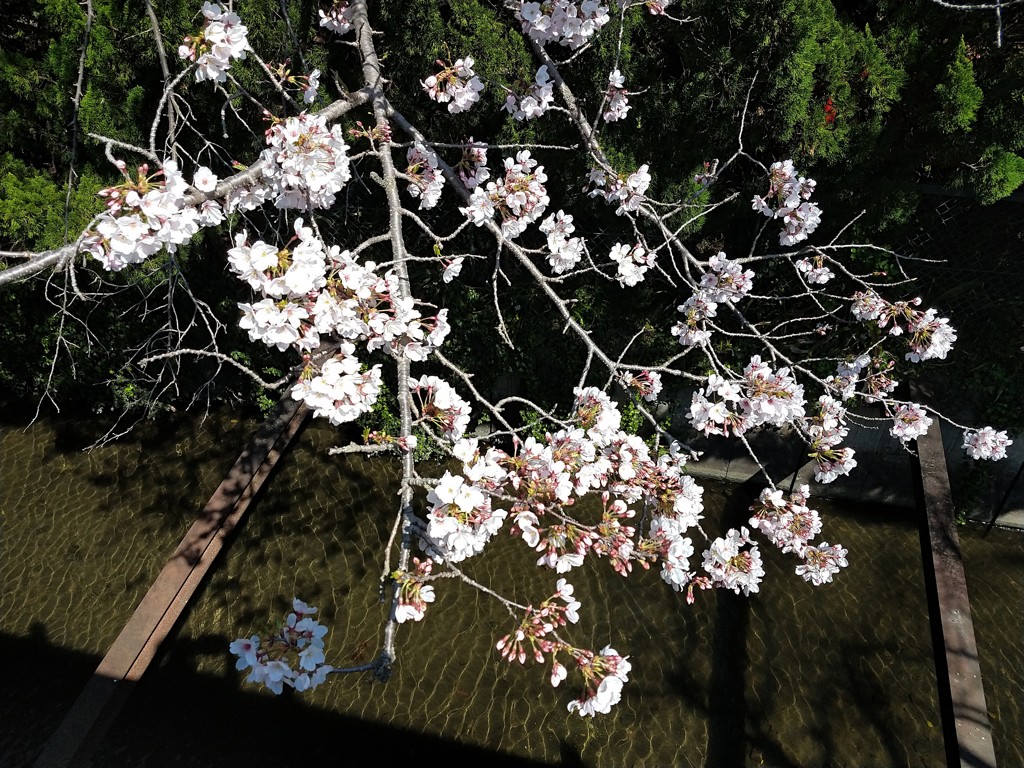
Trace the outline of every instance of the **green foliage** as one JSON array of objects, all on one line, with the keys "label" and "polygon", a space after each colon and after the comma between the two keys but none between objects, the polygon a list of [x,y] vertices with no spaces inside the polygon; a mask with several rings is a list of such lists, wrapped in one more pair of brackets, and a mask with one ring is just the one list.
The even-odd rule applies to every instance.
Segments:
[{"label": "green foliage", "polygon": [[779,105],[775,131],[782,141],[797,141],[806,155],[834,164],[842,160],[858,160],[876,149],[875,143],[884,126],[883,119],[897,100],[907,76],[880,45],[866,24],[862,31],[839,19],[831,2],[827,0],[795,0],[787,4],[783,17],[787,20],[779,44],[788,54],[783,57],[781,76],[774,80],[771,96]]},{"label": "green foliage", "polygon": [[113,406],[118,411],[130,411],[145,407],[147,403],[146,392],[140,388],[129,372],[123,370],[116,372],[111,369],[110,374],[112,378],[108,380],[107,385],[113,396]]},{"label": "green foliage", "polygon": [[638,434],[644,423],[644,417],[632,400],[624,402],[620,409],[621,417],[621,429],[625,432],[631,434]]},{"label": "green foliage", "polygon": [[[253,403],[262,415],[266,416],[276,405],[280,396],[279,392],[268,391],[250,377],[243,374],[239,381],[244,382],[241,387],[240,395],[243,402]],[[283,372],[278,368],[271,366],[262,366],[250,356],[247,352],[237,349],[228,354],[232,359],[249,369],[261,374],[264,380],[273,380],[281,378]]]},{"label": "green foliage", "polygon": [[539,442],[543,442],[547,433],[550,431],[547,425],[539,414],[532,410],[524,408],[520,410],[520,418],[526,429],[525,431],[526,435],[532,437]]},{"label": "green foliage", "polygon": [[398,405],[394,392],[383,382],[380,387],[380,393],[371,410],[357,420],[357,425],[361,428],[365,441],[370,432],[377,432],[393,436],[400,433],[401,422],[398,413]]},{"label": "green foliage", "polygon": [[973,190],[982,204],[990,204],[1011,195],[1024,183],[1024,158],[993,145],[986,150],[977,166],[977,170],[966,177],[962,185]]},{"label": "green foliage", "polygon": [[939,108],[936,114],[936,120],[943,133],[951,134],[959,131],[966,132],[971,130],[975,121],[983,99],[983,91],[975,82],[974,68],[966,42],[962,36],[953,58],[946,71],[944,80],[934,88],[939,102]]},{"label": "green foliage", "polygon": [[[600,127],[610,161],[624,173],[650,162],[656,195],[697,204],[708,198],[691,180],[704,161],[731,155],[749,89],[743,146],[764,161],[793,156],[802,171],[818,176],[815,165],[828,164],[820,195],[828,228],[841,224],[833,212],[871,210],[857,225],[876,236],[879,227],[913,218],[919,178],[945,185],[955,180],[987,201],[1007,196],[1024,181],[1024,95],[1021,54],[988,48],[971,21],[921,0],[761,0],[757,3],[683,0],[681,13],[701,19],[698,24],[666,24],[639,12],[613,16],[601,37],[564,69],[587,116],[597,112],[612,65],[620,67],[634,96],[629,120]],[[69,131],[86,17],[78,0],[11,0],[0,23],[0,246],[21,249],[56,247],[82,228],[100,207],[93,194],[112,179],[102,148],[83,134],[89,130],[134,143],[148,143],[150,121],[163,81],[144,11],[136,0],[93,0],[94,22],[88,45],[69,215],[64,214],[72,146]],[[392,0],[370,3],[391,100],[426,133],[446,142],[470,137],[573,145],[579,138],[559,116],[519,124],[501,112],[505,85],[532,78],[538,65],[507,11],[491,0]],[[449,308],[465,332],[448,343],[447,352],[479,377],[474,382],[486,393],[503,374],[515,372],[534,401],[564,404],[572,384],[565,374],[583,355],[563,331],[564,319],[504,260],[511,285],[498,299],[516,349],[491,342],[496,319],[489,284],[493,271],[468,261],[458,285],[419,281],[425,299]],[[329,43],[317,28],[315,3],[284,3],[297,41],[287,36],[277,0],[235,0],[254,47],[272,66],[289,58],[296,73],[299,53],[331,83],[335,69],[347,88],[359,87],[351,47]],[[623,291],[615,282],[570,279],[564,286],[573,318],[596,336],[617,341],[625,320],[646,317],[653,330],[670,326],[679,296]],[[0,383],[33,390],[55,345],[52,305],[25,293],[0,305],[12,312],[10,323],[38,334],[28,345],[6,329],[6,348],[19,351],[0,363]],[[223,279],[223,245],[213,237],[176,258],[156,257],[130,276],[144,292],[179,267],[225,320],[234,317],[240,288]],[[585,199],[579,188],[587,167],[580,153],[537,152],[548,172],[553,206],[571,214],[599,257],[610,210]],[[425,98],[417,85],[440,59],[472,56],[488,84],[483,105],[454,117]],[[224,157],[250,158],[258,151],[263,117],[227,83],[232,98]],[[354,183],[336,210],[318,215],[320,225],[344,246],[357,240],[360,226],[381,226]],[[94,310],[91,329],[111,342],[110,350],[92,350],[84,337],[71,337],[100,374],[117,367],[109,359],[134,342],[115,311]],[[200,25],[197,0],[157,0],[171,72],[181,71],[173,47]],[[190,79],[180,85],[197,129],[219,139],[223,94]],[[684,232],[730,253],[754,228],[747,211],[733,222],[715,212],[716,231],[704,231],[701,217]],[[286,109],[251,58],[232,69],[240,84],[275,110]],[[748,195],[764,179],[737,162],[711,193]],[[234,328],[224,349],[242,349],[255,371],[280,363],[278,354],[252,345]],[[677,346],[664,332],[651,331],[633,343],[630,355],[670,354]],[[394,396],[366,418],[367,428],[396,432]],[[270,402],[264,392],[239,379],[228,385],[251,401]],[[470,230],[467,250],[483,253],[485,238]],[[410,250],[427,255],[432,244],[408,235]],[[744,355],[739,345],[721,351],[728,361]],[[533,231],[522,238],[527,248],[543,244]],[[886,168],[886,185],[878,185],[878,167]],[[962,174],[965,161],[980,170]],[[452,163],[456,149],[441,152]],[[530,422],[541,436],[546,425]]]},{"label": "green foliage", "polygon": [[[7,153],[0,157],[0,244],[11,249],[45,249],[59,247],[66,242],[66,234],[73,238],[88,225],[92,218],[102,207],[95,195],[103,185],[92,172],[86,171],[72,190],[69,201],[66,180],[56,180],[47,172],[34,169]],[[69,202],[67,220],[65,225],[65,201]]]}]

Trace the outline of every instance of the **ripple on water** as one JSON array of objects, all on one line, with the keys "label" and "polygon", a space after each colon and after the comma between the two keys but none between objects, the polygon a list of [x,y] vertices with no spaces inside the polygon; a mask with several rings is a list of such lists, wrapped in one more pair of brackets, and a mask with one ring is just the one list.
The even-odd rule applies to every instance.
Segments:
[{"label": "ripple on water", "polygon": [[[608,717],[587,721],[565,711],[573,689],[551,689],[547,668],[509,666],[492,647],[513,625],[504,609],[459,582],[442,581],[425,623],[400,628],[398,662],[386,686],[361,675],[338,678],[307,697],[271,697],[239,682],[226,643],[284,613],[295,594],[320,607],[330,628],[329,648],[336,664],[357,664],[374,657],[385,609],[377,600],[381,550],[393,520],[398,475],[388,463],[355,458],[325,459],[332,433],[311,427],[285,462],[166,648],[101,747],[99,762],[106,766],[239,764],[249,760],[294,762],[295,752],[344,756],[371,738],[382,756],[465,755],[475,746],[489,750],[488,763],[506,756],[542,764],[631,765],[942,765],[943,756],[917,531],[908,514],[879,508],[855,513],[826,510],[826,540],[849,546],[851,567],[837,583],[815,590],[792,575],[794,561],[774,551],[764,553],[770,578],[751,600],[724,594],[700,594],[691,609],[652,572],[621,579],[603,562],[570,574],[584,608],[572,638],[597,650],[608,643],[633,658],[633,671],[622,701]],[[32,554],[14,566],[5,558],[4,583],[18,586],[5,600],[3,632],[19,641],[40,625],[52,645],[97,655],[102,650],[187,524],[135,509],[146,504],[146,490],[128,490],[120,471],[112,471],[117,494],[95,482],[80,497],[75,529],[55,501],[62,471],[37,471],[27,456],[15,471],[55,508],[26,514],[27,498],[3,510],[27,519],[16,544]],[[502,538],[495,542],[489,557],[465,565],[476,579],[511,589],[516,600],[534,602],[552,592],[556,575],[538,571],[521,542]],[[173,481],[148,461],[132,465],[126,455],[89,458],[111,468],[123,460],[144,487]],[[191,467],[200,506],[220,478],[194,462]],[[60,521],[64,547],[48,548],[32,527],[56,530]],[[708,487],[708,510],[728,507],[725,490]],[[1022,722],[1013,702],[1002,702],[1001,720]],[[94,615],[74,616],[84,601]],[[43,449],[36,462],[56,461]],[[226,442],[236,454],[243,438]],[[14,534],[7,524],[7,554]]]},{"label": "ripple on water", "polygon": [[[0,697],[0,764],[20,765],[60,720],[203,503],[237,455],[247,429],[224,420],[211,420],[200,426],[195,420],[179,419],[175,424],[149,425],[132,441],[109,445],[85,454],[81,449],[99,435],[71,422],[42,420],[26,430],[24,424],[5,424],[0,430],[3,484],[0,502],[3,547],[0,562],[0,635],[6,647],[5,683],[21,695]],[[187,453],[186,462],[177,457],[176,445]]]}]

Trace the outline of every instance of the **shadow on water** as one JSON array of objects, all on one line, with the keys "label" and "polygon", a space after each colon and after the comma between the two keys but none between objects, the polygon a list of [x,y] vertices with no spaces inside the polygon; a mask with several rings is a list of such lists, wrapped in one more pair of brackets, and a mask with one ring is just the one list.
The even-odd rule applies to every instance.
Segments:
[{"label": "shadow on water", "polygon": [[[724,590],[717,590],[715,594],[715,621],[711,646],[712,662],[708,707],[709,727],[706,768],[729,765],[743,765],[745,761],[747,709],[746,704],[746,675],[749,665],[747,644],[750,622],[750,607],[748,599]],[[737,493],[731,495],[722,512],[720,527],[724,530],[745,525],[750,516],[746,500],[757,496],[760,484],[754,480],[741,485]]]},{"label": "shadow on water", "polygon": [[[583,607],[572,640],[597,650],[607,643],[632,656],[633,670],[622,701],[608,717],[586,721],[565,711],[576,691],[550,688],[545,667],[510,667],[495,657],[494,641],[512,627],[505,611],[457,582],[440,583],[427,621],[400,629],[400,661],[386,686],[355,676],[340,677],[308,696],[269,697],[244,684],[225,648],[232,638],[258,630],[286,611],[294,594],[322,608],[333,663],[356,664],[376,654],[385,609],[376,602],[381,550],[396,511],[397,472],[389,463],[327,456],[334,432],[310,426],[274,477],[100,747],[96,766],[304,764],[311,759],[382,765],[430,758],[430,763],[592,766],[774,766],[941,765],[942,758],[934,680],[915,523],[907,512],[873,509],[859,515],[824,511],[827,540],[849,546],[851,566],[835,583],[816,590],[793,576],[793,557],[761,547],[768,575],[757,596],[699,592],[692,608],[650,571],[621,580],[600,560],[570,573]],[[65,475],[89,476],[97,459],[25,447],[13,470],[27,473],[25,500],[7,504],[3,607],[0,612],[2,658],[24,660],[4,681],[25,694],[0,704],[0,768],[22,765],[57,725],[140,596],[252,433],[252,426],[210,423],[163,434],[161,444],[103,455],[117,483],[101,491],[86,481],[80,496]],[[524,603],[550,593],[555,576],[532,567],[537,556],[503,536],[487,558],[466,562],[476,579],[511,589]],[[707,485],[705,530],[713,537],[745,523],[760,484],[722,489]],[[161,518],[191,483],[192,501],[175,527]],[[694,566],[705,546],[695,541]]]},{"label": "shadow on water", "polygon": [[[367,722],[307,705],[299,695],[267,696],[240,685],[242,679],[238,674],[200,675],[186,665],[170,662],[161,664],[135,686],[101,754],[89,764],[106,768],[163,768],[220,768],[245,765],[296,766],[314,764],[385,765],[412,764],[428,758],[431,765],[541,766],[550,765],[429,736],[403,728]],[[7,707],[0,742],[0,767],[25,768],[31,765],[98,663],[97,656],[58,649],[46,640],[44,629],[37,626],[27,638],[0,633],[0,654],[7,659],[19,659],[19,665],[5,672],[5,684],[19,692],[19,707]],[[179,641],[182,655],[226,653],[220,636],[208,636],[197,641]],[[583,765],[570,756],[563,766]]]}]

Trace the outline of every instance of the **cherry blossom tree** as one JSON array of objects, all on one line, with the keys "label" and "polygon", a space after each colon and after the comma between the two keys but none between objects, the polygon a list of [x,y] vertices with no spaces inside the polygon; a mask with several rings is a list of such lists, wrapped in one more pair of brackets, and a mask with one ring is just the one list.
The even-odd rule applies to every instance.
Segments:
[{"label": "cherry blossom tree", "polygon": [[[381,544],[381,579],[392,601],[377,657],[352,668],[334,668],[316,610],[297,599],[279,628],[232,643],[240,670],[272,691],[312,689],[337,673],[373,670],[383,679],[400,657],[400,625],[429,619],[445,579],[458,579],[499,601],[509,612],[509,630],[493,642],[499,656],[511,663],[549,665],[552,686],[571,679],[579,694],[566,705],[583,717],[606,713],[623,695],[633,661],[610,645],[597,650],[575,644],[572,628],[592,609],[575,599],[569,572],[606,558],[616,578],[651,568],[690,605],[709,589],[755,594],[765,574],[760,548],[770,544],[793,556],[795,575],[815,586],[827,585],[847,564],[848,550],[818,538],[826,532],[806,485],[783,492],[749,441],[758,430],[785,430],[806,445],[819,484],[854,472],[858,461],[845,440],[852,430],[882,426],[905,445],[926,433],[940,413],[896,395],[900,370],[948,355],[957,337],[948,320],[914,294],[900,254],[845,238],[846,224],[825,240],[816,235],[826,213],[814,199],[818,186],[789,158],[765,164],[744,149],[745,110],[728,156],[692,173],[650,161],[624,168],[606,148],[606,131],[629,130],[631,92],[618,63],[628,19],[649,26],[686,23],[667,2],[644,0],[508,2],[504,20],[532,51],[534,69],[517,83],[481,77],[473,50],[447,53],[414,84],[390,82],[366,0],[338,1],[319,10],[320,30],[351,50],[343,77],[294,63],[265,62],[250,44],[244,18],[227,6],[204,2],[193,33],[179,42],[177,73],[168,71],[145,147],[99,136],[121,180],[101,192],[102,205],[91,225],[60,249],[28,254],[0,274],[0,287],[36,275],[63,276],[71,305],[84,272],[141,270],[157,253],[173,254],[207,229],[228,232],[225,266],[252,293],[229,318],[202,302],[140,366],[202,357],[244,368],[219,345],[228,322],[287,358],[291,373],[277,383],[249,373],[261,386],[278,387],[332,425],[348,425],[371,411],[386,388],[397,396],[397,430],[372,432],[334,452],[393,453],[402,466],[401,492],[389,540]],[[449,348],[464,324],[429,293],[439,282],[456,290],[466,267],[488,275],[495,345],[519,344],[506,318],[513,280],[527,283],[549,306],[585,364],[563,374],[574,395],[568,409],[553,409],[514,393],[494,397]],[[720,530],[687,466],[701,457],[686,442],[696,434],[740,441],[763,471],[765,484],[746,526]],[[404,115],[393,96],[401,88],[437,105],[437,122],[485,108],[487,91],[497,93],[510,122],[559,120],[575,135],[570,144],[450,142]],[[644,291],[675,307],[674,322],[657,328],[634,314],[620,337],[598,338],[574,305],[571,287],[587,281],[603,285],[627,302]],[[224,93],[224,108],[256,134],[263,148],[244,164],[224,156],[215,138],[202,135],[182,93],[186,85]],[[480,583],[472,569],[495,536],[520,538],[523,555],[553,574],[548,595],[517,595],[513,585]],[[695,222],[739,201],[756,232],[744,253],[697,255],[686,241]],[[329,225],[331,213],[355,184],[371,191],[387,215],[366,237]],[[602,36],[610,37],[616,60],[597,94],[575,90],[570,76]],[[571,202],[551,199],[547,165],[568,153],[586,164]],[[1001,431],[965,427],[964,446],[973,459],[1001,459],[1011,441]],[[440,478],[421,475],[415,454],[428,441],[452,460]],[[596,211],[608,221],[615,244],[577,231],[576,217]],[[276,98],[262,102],[234,75],[243,65],[263,78]],[[657,180],[685,174],[692,195],[659,200]],[[648,359],[635,350],[640,336],[658,335],[669,353]],[[680,402],[683,416],[666,425],[657,406]],[[897,269],[881,273],[863,255],[884,255]],[[626,408],[641,416],[642,430],[622,428]],[[190,345],[195,326],[205,328],[206,346]],[[809,342],[828,353],[807,355]]]}]

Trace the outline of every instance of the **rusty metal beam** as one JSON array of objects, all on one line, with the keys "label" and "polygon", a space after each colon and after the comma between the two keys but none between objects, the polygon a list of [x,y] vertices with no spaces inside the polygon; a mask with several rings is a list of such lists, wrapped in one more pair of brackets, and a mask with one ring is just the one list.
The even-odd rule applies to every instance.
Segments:
[{"label": "rusty metal beam", "polygon": [[963,559],[957,532],[941,432],[937,425],[917,441],[927,530],[927,546],[924,554],[926,575],[933,591],[930,601],[933,611],[932,620],[939,691],[948,766],[996,768],[996,761],[968,595]]}]

